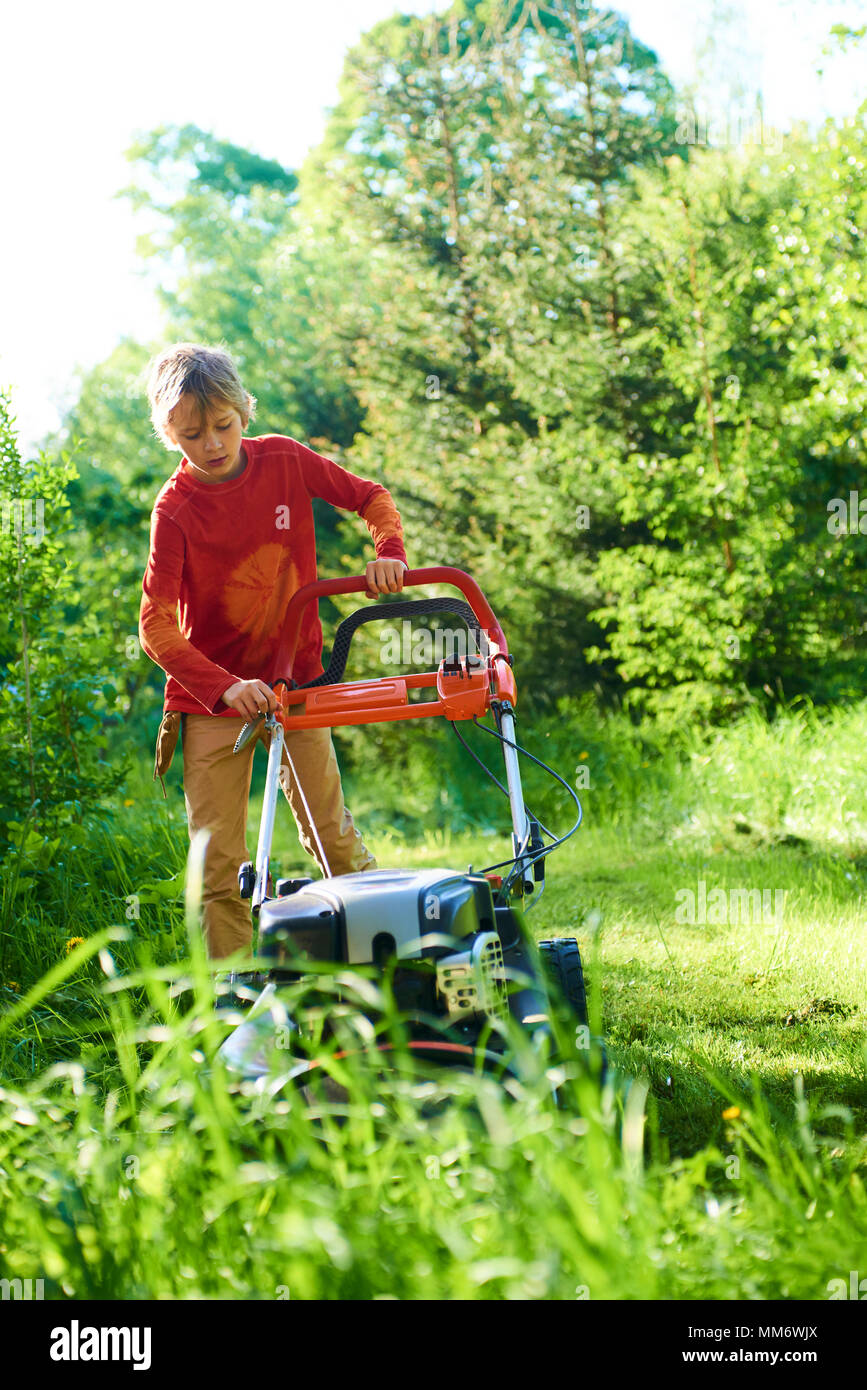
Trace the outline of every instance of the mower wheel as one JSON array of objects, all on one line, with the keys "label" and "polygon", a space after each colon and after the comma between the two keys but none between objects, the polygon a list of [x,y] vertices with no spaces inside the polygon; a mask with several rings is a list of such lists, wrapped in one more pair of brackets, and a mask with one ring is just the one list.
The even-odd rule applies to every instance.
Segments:
[{"label": "mower wheel", "polygon": [[555,994],[568,1008],[571,1017],[580,1023],[587,1024],[587,1010],[583,971],[578,941],[573,938],[556,938],[538,942],[544,968],[549,982],[554,988]]},{"label": "mower wheel", "polygon": [[[588,1024],[586,997],[582,965],[578,943],[574,938],[555,938],[538,943],[543,966],[553,995],[552,1003],[568,1029],[576,1023],[586,1028]],[[590,1043],[597,1060],[593,1065],[600,1085],[604,1087],[608,1074],[607,1050],[602,1037],[593,1037]]]}]

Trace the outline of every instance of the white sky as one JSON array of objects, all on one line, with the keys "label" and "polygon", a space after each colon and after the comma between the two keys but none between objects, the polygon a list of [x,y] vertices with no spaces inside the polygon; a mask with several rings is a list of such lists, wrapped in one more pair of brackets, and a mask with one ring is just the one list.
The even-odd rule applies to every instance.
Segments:
[{"label": "white sky", "polygon": [[[19,0],[0,9],[3,72],[0,93],[0,382],[11,387],[25,450],[59,423],[62,406],[75,396],[74,371],[98,363],[124,334],[148,340],[160,331],[160,318],[148,277],[155,273],[134,254],[138,222],[116,191],[130,182],[131,169],[122,154],[135,134],[162,124],[194,123],[218,136],[295,167],[323,133],[327,106],[335,102],[344,53],[365,29],[396,11],[424,13],[449,9],[448,0],[176,0]],[[865,52],[828,66],[821,82],[815,74],[822,43],[833,22],[867,23],[867,0],[744,0],[744,74],[762,87],[767,121],[785,129],[792,119],[851,114],[865,95]],[[675,82],[689,82],[713,7],[711,0],[613,0],[628,17],[637,36],[654,47]]]}]

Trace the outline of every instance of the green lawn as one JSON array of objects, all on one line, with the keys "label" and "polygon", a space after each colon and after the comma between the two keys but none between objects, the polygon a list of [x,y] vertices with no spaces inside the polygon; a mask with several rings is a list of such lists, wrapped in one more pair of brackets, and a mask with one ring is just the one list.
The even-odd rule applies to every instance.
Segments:
[{"label": "green lawn", "polygon": [[[45,1278],[52,1296],[290,1298],[828,1298],[834,1281],[860,1268],[867,1239],[865,1045],[864,814],[858,798],[865,715],[859,709],[820,723],[794,716],[769,732],[748,723],[691,745],[629,743],[622,726],[571,735],[564,727],[536,728],[526,743],[563,770],[584,752],[591,770],[583,828],[549,859],[546,891],[528,918],[538,936],[576,935],[585,954],[595,1024],[607,1038],[611,1069],[603,1092],[577,1068],[558,1110],[539,1066],[508,1089],[455,1076],[444,1108],[428,1083],[373,1090],[363,1068],[352,1079],[354,1102],[344,1119],[234,1092],[213,1058],[225,1028],[212,1020],[207,975],[190,959],[176,873],[184,863],[184,819],[174,770],[168,804],[136,773],[116,819],[74,830],[50,852],[34,844],[16,895],[4,877],[0,1109],[0,1275]],[[347,798],[381,864],[480,868],[503,857],[509,840],[484,830],[452,836],[447,801],[423,842],[409,843],[390,832],[382,800],[358,785]],[[726,921],[677,921],[699,884],[726,892]],[[303,866],[286,811],[276,846],[284,872]],[[569,828],[566,795],[543,808],[545,823]],[[485,811],[484,825],[505,824],[504,801]],[[139,920],[124,916],[132,893],[140,895]],[[64,944],[76,935],[86,944],[66,957]],[[528,778],[529,803],[543,785]]]}]

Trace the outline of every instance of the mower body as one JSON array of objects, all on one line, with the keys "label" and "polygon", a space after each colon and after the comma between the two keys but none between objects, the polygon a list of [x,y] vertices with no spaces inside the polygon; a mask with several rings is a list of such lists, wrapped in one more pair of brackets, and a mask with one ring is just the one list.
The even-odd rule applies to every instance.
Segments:
[{"label": "mower body", "polygon": [[[261,904],[258,956],[268,970],[268,981],[253,1016],[236,1026],[220,1050],[228,1069],[247,1081],[264,1083],[274,1073],[275,1023],[269,1009],[260,1010],[282,987],[330,966],[356,968],[381,985],[386,979],[394,1005],[409,1025],[415,1055],[435,1064],[468,1065],[474,1056],[486,1068],[509,1068],[506,1022],[509,1018],[535,1036],[550,1035],[548,993],[535,943],[528,934],[520,906],[494,904],[490,882],[485,877],[446,869],[406,870],[382,869],[311,882],[292,880],[290,891]],[[303,1050],[284,1043],[277,1074],[280,1081],[306,1085],[311,1071]],[[299,1037],[305,1027],[300,1014],[291,1024]]]},{"label": "mower body", "polygon": [[263,904],[259,918],[259,956],[269,963],[274,982],[289,982],[309,972],[309,962],[375,967],[376,972],[391,970],[394,999],[399,1008],[445,1022],[477,1028],[487,1018],[504,1018],[509,1009],[539,1014],[538,1001],[509,989],[509,983],[531,968],[529,944],[522,930],[522,913],[514,906],[494,904],[490,881],[483,876],[444,869],[380,869],[306,883]]},{"label": "mower body", "polygon": [[[345,980],[353,970],[387,986],[395,1006],[410,1029],[414,1045],[440,1061],[505,1060],[512,1020],[534,1036],[549,1035],[551,1003],[543,958],[556,943],[536,943],[526,925],[524,908],[539,896],[545,871],[539,827],[524,805],[514,728],[515,684],[505,638],[484,596],[464,572],[443,567],[406,573],[405,584],[445,580],[463,589],[470,601],[415,600],[423,612],[445,603],[485,634],[484,655],[440,662],[438,671],[376,681],[343,682],[343,669],[353,628],[374,616],[362,611],[345,620],[336,637],[329,670],[303,688],[281,674],[273,687],[280,691],[281,711],[267,720],[272,734],[256,861],[241,866],[238,879],[258,921],[258,957],[267,970],[267,984],[251,1013],[227,1038],[220,1051],[229,1069],[246,1080],[274,1080],[274,1012],[268,1005],[283,986],[329,974]],[[512,871],[506,876],[445,868],[376,870],[333,876],[279,880],[271,891],[270,854],[284,730],[440,715],[453,722],[478,718],[493,712],[503,750],[512,824]],[[292,652],[303,603],[324,593],[363,589],[365,580],[316,582],[295,594],[286,623]],[[310,1067],[303,1050],[282,1043],[281,1084],[292,1078],[301,1084]],[[378,616],[400,615],[414,604],[390,604]],[[290,1033],[303,1034],[304,1020],[290,1019]],[[252,727],[247,725],[235,747],[239,750]]]}]

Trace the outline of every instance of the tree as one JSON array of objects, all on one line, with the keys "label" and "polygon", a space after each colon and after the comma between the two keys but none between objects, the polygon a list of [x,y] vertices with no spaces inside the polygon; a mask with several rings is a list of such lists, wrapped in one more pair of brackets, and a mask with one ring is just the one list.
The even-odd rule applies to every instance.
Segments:
[{"label": "tree", "polygon": [[0,740],[3,750],[3,799],[0,808],[0,851],[15,839],[23,821],[42,833],[76,819],[117,783],[121,774],[102,758],[106,742],[101,723],[116,698],[104,632],[80,606],[66,546],[73,525],[66,491],[75,474],[75,465],[67,452],[54,459],[43,452],[28,462],[20,457],[9,397],[0,392],[0,691]]},{"label": "tree", "polygon": [[298,201],[297,174],[278,163],[219,140],[194,126],[163,127],[140,139],[128,152],[137,180],[124,194],[157,228],[139,239],[139,252],[172,268],[172,282],[160,291],[173,337],[227,344],[258,401],[257,428],[263,431],[325,437],[348,444],[361,418],[355,397],[318,351],[317,325],[308,319],[309,288],[307,270],[292,264],[288,247]]},{"label": "tree", "polygon": [[731,712],[763,692],[769,698],[856,693],[862,666],[850,660],[864,627],[863,550],[829,538],[827,502],[852,486],[851,463],[863,438],[864,382],[853,348],[864,328],[861,284],[865,259],[856,220],[865,198],[864,127],[860,121],[842,133],[829,126],[816,149],[792,138],[779,156],[759,150],[709,151],[640,180],[643,196],[626,211],[620,230],[631,271],[630,298],[648,296],[661,306],[653,331],[632,335],[628,352],[647,377],[661,383],[661,394],[648,394],[636,404],[632,448],[609,479],[623,523],[646,527],[646,539],[614,548],[599,558],[599,575],[608,593],[597,617],[609,630],[607,648],[594,654],[613,656],[635,707],[674,717]]},{"label": "tree", "polygon": [[[300,176],[301,216],[309,203],[328,208],[332,233],[344,247],[350,235],[368,248],[365,291],[336,308],[338,331],[351,348],[350,368],[360,379],[366,421],[347,456],[356,471],[379,475],[398,493],[413,563],[443,560],[472,569],[497,602],[508,602],[512,625],[528,661],[545,673],[543,698],[553,698],[588,678],[582,652],[593,631],[586,618],[596,598],[591,569],[612,512],[597,484],[599,448],[615,456],[622,427],[619,276],[611,230],[612,208],[631,197],[631,171],[675,149],[674,93],[649,49],[634,41],[622,17],[573,3],[525,5],[463,1],[439,18],[396,17],[373,28],[347,57],[340,96],[316,162]],[[590,504],[596,529],[577,526],[578,508]]]}]

